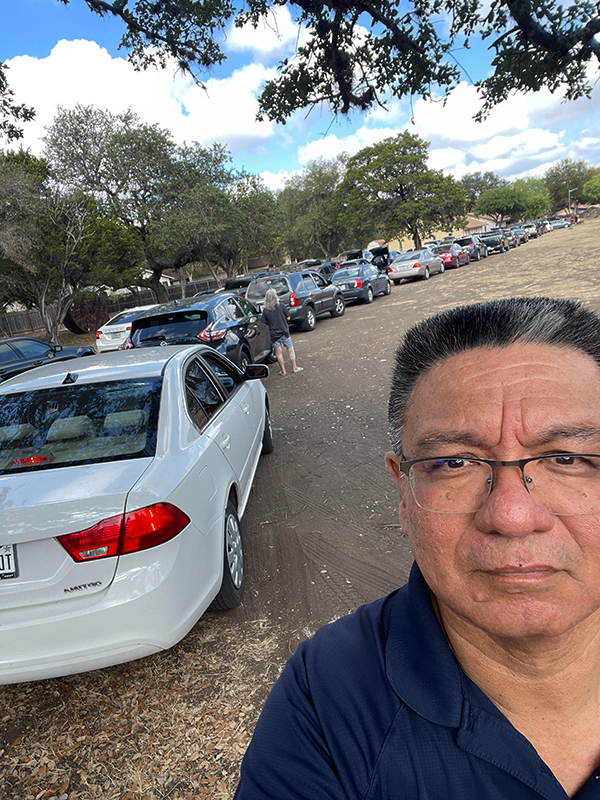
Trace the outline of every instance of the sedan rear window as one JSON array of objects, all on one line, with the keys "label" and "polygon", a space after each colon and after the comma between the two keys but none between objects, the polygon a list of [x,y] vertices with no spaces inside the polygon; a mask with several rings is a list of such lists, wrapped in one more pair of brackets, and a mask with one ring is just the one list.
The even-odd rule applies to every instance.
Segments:
[{"label": "sedan rear window", "polygon": [[360,268],[356,267],[351,269],[339,269],[336,273],[334,277],[336,282],[350,278],[360,276]]},{"label": "sedan rear window", "polygon": [[198,334],[204,330],[208,324],[208,313],[203,310],[190,310],[136,319],[133,324],[131,337],[134,347],[159,344],[163,342],[170,344],[183,344],[197,341]]},{"label": "sedan rear window", "polygon": [[395,259],[396,262],[402,262],[419,260],[421,256],[421,251],[417,251],[409,253],[402,254]]},{"label": "sedan rear window", "polygon": [[24,393],[0,395],[0,474],[90,463],[154,456],[161,384],[161,378],[143,379],[60,387]]}]

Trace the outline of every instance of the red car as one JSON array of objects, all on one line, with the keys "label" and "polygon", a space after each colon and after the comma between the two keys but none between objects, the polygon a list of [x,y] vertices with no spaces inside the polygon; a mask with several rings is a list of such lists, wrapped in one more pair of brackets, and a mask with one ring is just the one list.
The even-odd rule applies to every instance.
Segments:
[{"label": "red car", "polygon": [[470,263],[470,256],[468,251],[463,247],[455,243],[447,243],[432,248],[433,253],[439,256],[443,261],[445,268],[452,268],[464,265]]}]

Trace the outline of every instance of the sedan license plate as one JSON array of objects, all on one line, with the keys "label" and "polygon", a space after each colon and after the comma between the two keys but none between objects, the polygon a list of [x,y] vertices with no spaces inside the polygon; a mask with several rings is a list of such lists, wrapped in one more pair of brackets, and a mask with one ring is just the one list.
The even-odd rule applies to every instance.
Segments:
[{"label": "sedan license plate", "polygon": [[0,545],[0,580],[17,577],[16,556],[16,548],[12,545]]},{"label": "sedan license plate", "polygon": [[110,333],[108,338],[115,339],[119,338],[123,335],[119,332],[115,333]]}]

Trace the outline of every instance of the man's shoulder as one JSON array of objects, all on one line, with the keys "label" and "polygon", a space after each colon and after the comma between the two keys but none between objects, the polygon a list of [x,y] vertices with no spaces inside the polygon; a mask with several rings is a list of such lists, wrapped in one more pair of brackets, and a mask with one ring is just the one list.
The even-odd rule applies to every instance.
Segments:
[{"label": "man's shoulder", "polygon": [[324,685],[328,677],[337,684],[348,681],[353,682],[357,674],[375,670],[385,671],[385,651],[391,620],[397,613],[402,613],[402,607],[405,601],[404,590],[400,589],[384,597],[360,607],[354,612],[344,616],[318,629],[313,637],[299,645],[295,658],[302,662],[308,679],[313,675],[319,675],[319,684]]}]

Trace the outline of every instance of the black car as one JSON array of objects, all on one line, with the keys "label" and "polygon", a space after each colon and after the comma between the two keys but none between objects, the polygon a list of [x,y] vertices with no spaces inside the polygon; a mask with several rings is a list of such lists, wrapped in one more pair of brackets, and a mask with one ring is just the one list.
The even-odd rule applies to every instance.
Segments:
[{"label": "black car", "polygon": [[504,252],[509,249],[509,243],[507,237],[501,229],[500,231],[488,232],[485,233],[480,236],[481,240],[487,248],[488,253],[495,252]]},{"label": "black car", "polygon": [[363,263],[355,262],[345,262],[335,273],[332,277],[333,282],[340,287],[346,301],[353,300],[371,303],[375,295],[380,293],[386,295],[391,293],[391,284],[386,272],[382,272],[375,266],[367,262]]},{"label": "black car", "polygon": [[195,344],[199,342],[209,344],[243,369],[251,362],[262,361],[272,362],[269,327],[259,320],[259,312],[249,301],[233,292],[218,291],[211,295],[166,303],[142,313],[133,321],[130,336],[124,348],[184,344]]},{"label": "black car", "polygon": [[268,289],[275,289],[280,301],[287,307],[291,323],[299,326],[302,331],[311,331],[315,328],[317,315],[328,313],[333,317],[343,316],[345,309],[345,301],[341,289],[312,270],[302,270],[276,273],[256,280],[248,288],[246,298],[260,309],[264,308],[264,299]]},{"label": "black car", "polygon": [[4,381],[25,371],[55,360],[68,360],[87,355],[93,355],[97,352],[91,347],[87,346],[75,347],[63,347],[59,345],[53,345],[38,339],[27,337],[0,338],[0,381]]}]

